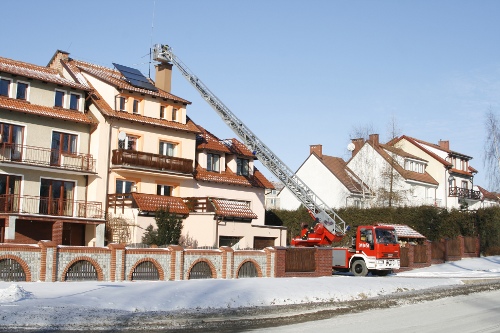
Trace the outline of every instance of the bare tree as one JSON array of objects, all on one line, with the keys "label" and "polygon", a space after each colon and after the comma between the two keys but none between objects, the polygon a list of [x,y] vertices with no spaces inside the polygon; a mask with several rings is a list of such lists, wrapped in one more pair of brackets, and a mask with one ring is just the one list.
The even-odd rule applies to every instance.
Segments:
[{"label": "bare tree", "polygon": [[500,191],[500,146],[499,148],[500,140],[500,120],[498,114],[493,111],[491,106],[486,114],[485,124],[486,134],[484,149],[484,165],[486,169],[489,186],[493,191]]}]

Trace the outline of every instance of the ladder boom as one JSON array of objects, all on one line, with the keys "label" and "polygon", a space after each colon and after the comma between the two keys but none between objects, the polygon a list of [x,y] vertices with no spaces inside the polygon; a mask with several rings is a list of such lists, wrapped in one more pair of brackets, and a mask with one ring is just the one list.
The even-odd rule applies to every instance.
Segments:
[{"label": "ladder boom", "polygon": [[222,119],[236,134],[265,167],[285,185],[295,196],[318,220],[328,231],[334,234],[343,236],[346,231],[346,223],[323,201],[286,165],[237,117],[233,114],[230,110],[206,85],[193,74],[185,64],[173,53],[171,48],[167,45],[156,44],[154,47],[154,54],[153,59],[160,62],[169,62],[176,66],[184,77],[200,94],[217,113]]}]

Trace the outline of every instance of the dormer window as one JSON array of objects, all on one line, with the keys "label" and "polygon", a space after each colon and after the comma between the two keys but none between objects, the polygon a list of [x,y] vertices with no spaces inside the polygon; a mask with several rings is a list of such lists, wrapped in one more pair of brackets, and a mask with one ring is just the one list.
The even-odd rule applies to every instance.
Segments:
[{"label": "dormer window", "polygon": [[10,97],[10,91],[11,81],[7,79],[2,79],[4,78],[0,79],[0,95],[7,97]]},{"label": "dormer window", "polygon": [[56,90],[55,93],[55,101],[54,105],[55,107],[59,107],[63,108],[64,106],[64,104],[65,92],[60,90]]},{"label": "dormer window", "polygon": [[172,111],[172,121],[177,121],[177,114],[178,110],[177,108],[173,108]]},{"label": "dormer window", "polygon": [[16,95],[16,99],[25,100],[29,99],[28,98],[28,89],[29,85],[27,83],[21,82],[17,82],[17,88]]},{"label": "dormer window", "polygon": [[118,102],[118,110],[121,111],[126,111],[126,98],[124,97],[119,97]]},{"label": "dormer window", "polygon": [[425,171],[425,167],[424,163],[419,162],[415,161],[407,160],[405,162],[405,170],[411,171],[419,173],[424,173]]},{"label": "dormer window", "polygon": [[79,110],[80,99],[81,95],[73,93],[71,93],[70,96],[70,109],[73,110]]},{"label": "dormer window", "polygon": [[207,153],[207,171],[212,171],[219,172],[220,168],[219,169],[220,159],[220,155],[216,154],[209,153],[208,155]]},{"label": "dormer window", "polygon": [[237,175],[249,176],[249,160],[247,159],[237,158]]},{"label": "dormer window", "polygon": [[163,106],[160,106],[160,119],[164,119],[165,117],[165,106],[161,105]]},{"label": "dormer window", "polygon": [[135,100],[134,98],[133,102],[133,106],[132,110],[133,114],[139,114],[139,102],[140,104],[139,100]]}]

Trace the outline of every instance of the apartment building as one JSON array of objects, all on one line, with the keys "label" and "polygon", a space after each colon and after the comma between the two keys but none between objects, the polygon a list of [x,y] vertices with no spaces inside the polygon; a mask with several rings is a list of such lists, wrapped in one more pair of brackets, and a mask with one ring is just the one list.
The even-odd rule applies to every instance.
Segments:
[{"label": "apartment building", "polygon": [[56,70],[0,57],[0,242],[29,244],[44,240],[51,240],[57,244],[70,245],[103,246],[104,242],[105,219],[102,201],[89,189],[98,179],[95,156],[90,153],[90,138],[97,126],[96,120],[89,114],[85,101],[91,91],[88,87],[65,78]]}]

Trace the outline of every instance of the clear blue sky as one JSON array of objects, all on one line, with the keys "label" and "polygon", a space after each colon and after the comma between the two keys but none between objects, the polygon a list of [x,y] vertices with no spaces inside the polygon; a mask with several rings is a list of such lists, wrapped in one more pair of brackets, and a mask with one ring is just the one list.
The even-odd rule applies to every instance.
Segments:
[{"label": "clear blue sky", "polygon": [[[4,29],[0,45],[0,56],[45,66],[57,49],[68,51],[73,58],[112,67],[113,62],[137,68],[148,74],[149,50],[152,44],[158,43],[171,45],[175,54],[263,141],[293,170],[297,169],[309,154],[309,144],[322,144],[324,154],[349,158],[347,148],[353,128],[371,124],[384,142],[389,138],[388,125],[394,117],[401,133],[434,143],[441,139],[450,141],[450,149],[474,157],[470,164],[479,171],[474,182],[488,188],[483,162],[484,116],[488,109],[498,112],[500,107],[500,1],[355,1],[296,1],[292,0],[212,1],[167,1],[163,0],[121,1],[52,1],[26,0],[2,2],[2,25]],[[222,139],[236,137],[175,69],[172,93],[194,102],[188,108],[189,117]]]}]

